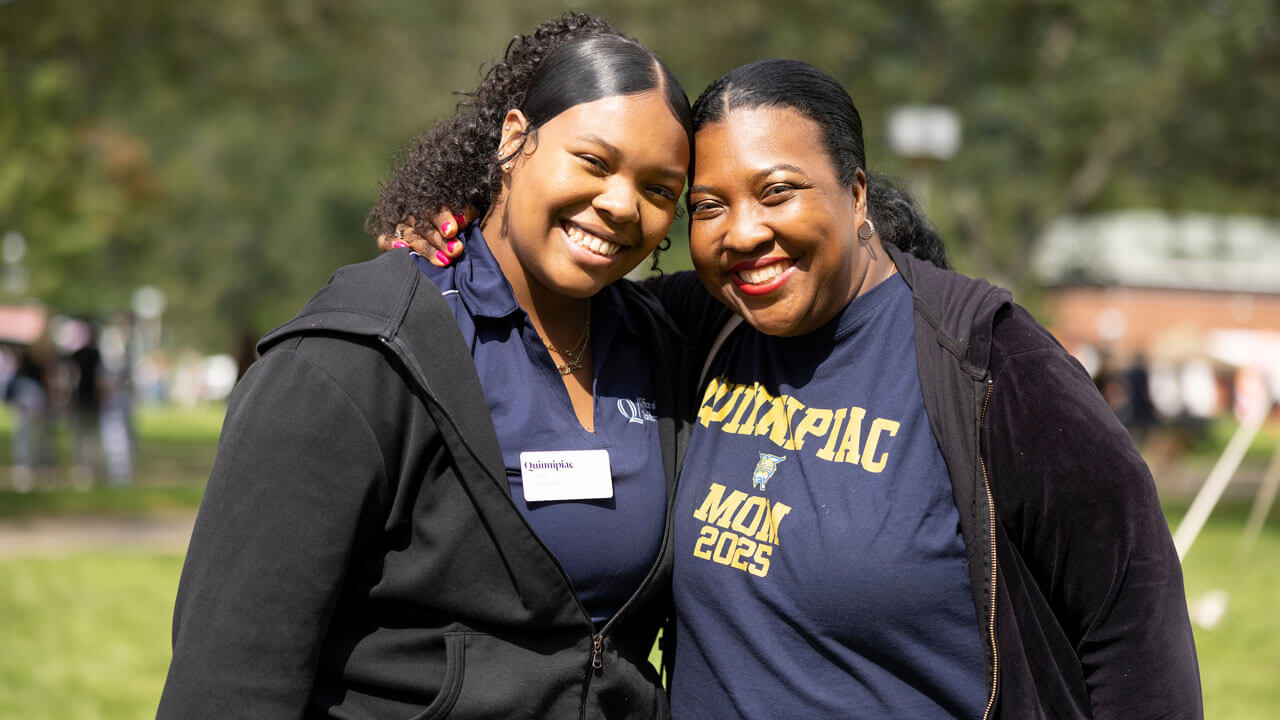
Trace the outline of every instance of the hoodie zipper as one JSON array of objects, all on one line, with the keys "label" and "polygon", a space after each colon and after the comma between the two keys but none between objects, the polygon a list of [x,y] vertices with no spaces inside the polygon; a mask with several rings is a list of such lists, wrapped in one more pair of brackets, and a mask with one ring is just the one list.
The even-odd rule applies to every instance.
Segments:
[{"label": "hoodie zipper", "polygon": [[[665,527],[666,519],[670,517],[674,506],[675,490],[674,485],[669,492],[662,542],[645,578],[624,604],[605,624],[603,628],[591,635],[591,651],[583,689],[583,702],[580,709],[580,718],[586,719],[586,705],[585,700],[589,693],[592,678],[598,672],[603,670],[603,644],[609,629],[628,609],[649,585],[656,574],[669,543],[669,528]],[[522,519],[534,540],[550,558],[570,592],[588,629],[595,630],[590,615],[581,601],[572,590],[572,582],[558,559],[546,546],[528,524],[521,513]],[[429,388],[398,340],[379,335],[380,341],[394,352],[419,385],[425,390]]]},{"label": "hoodie zipper", "polygon": [[[584,697],[589,694],[591,682],[596,673],[603,672],[603,645],[606,634],[619,617],[623,617],[641,594],[650,584],[655,576],[671,541],[671,519],[673,515],[676,492],[675,483],[668,491],[667,505],[665,517],[662,542],[647,575],[639,587],[627,600],[623,605],[592,638],[591,669],[588,671],[584,688]],[[585,720],[586,716],[586,707],[584,702],[580,715]]]},{"label": "hoodie zipper", "polygon": [[[988,526],[990,550],[990,611],[987,630],[993,661],[991,691],[982,720],[989,720],[997,696],[998,684],[999,660],[995,633],[997,586],[996,517],[987,468],[979,445],[978,452],[983,484],[987,500]],[[980,417],[980,427],[984,422],[994,387],[992,380],[988,379],[985,397]]]}]

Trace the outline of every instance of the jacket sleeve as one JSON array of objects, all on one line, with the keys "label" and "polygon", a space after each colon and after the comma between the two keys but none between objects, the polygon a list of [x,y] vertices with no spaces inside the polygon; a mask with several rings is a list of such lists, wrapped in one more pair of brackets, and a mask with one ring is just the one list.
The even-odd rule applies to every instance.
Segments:
[{"label": "jacket sleeve", "polygon": [[997,328],[997,336],[1020,335],[1010,345],[1024,349],[1005,358],[994,379],[984,450],[1002,525],[1077,655],[1093,718],[1202,718],[1199,674],[1179,563],[1149,469],[1127,433],[1082,368],[1022,308],[1014,308],[1014,321]]},{"label": "jacket sleeve", "polygon": [[329,619],[342,591],[353,551],[364,535],[377,530],[385,470],[377,439],[340,382],[295,351],[296,341],[287,341],[255,363],[235,389],[222,430],[217,457],[200,508],[179,585],[173,624],[173,655],[157,717],[163,719],[249,717],[298,718],[305,710]]}]

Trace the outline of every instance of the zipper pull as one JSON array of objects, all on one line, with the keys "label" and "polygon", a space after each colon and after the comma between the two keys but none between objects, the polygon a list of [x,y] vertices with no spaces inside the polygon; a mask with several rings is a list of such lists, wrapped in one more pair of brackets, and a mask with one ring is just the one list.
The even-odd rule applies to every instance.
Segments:
[{"label": "zipper pull", "polygon": [[592,640],[592,665],[593,669],[600,670],[603,666],[603,634],[596,634]]}]

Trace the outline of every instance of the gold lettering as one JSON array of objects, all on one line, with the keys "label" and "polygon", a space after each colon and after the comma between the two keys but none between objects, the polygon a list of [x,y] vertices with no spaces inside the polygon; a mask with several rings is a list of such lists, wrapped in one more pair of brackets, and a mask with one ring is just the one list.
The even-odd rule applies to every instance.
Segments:
[{"label": "gold lettering", "polygon": [[732,420],[728,423],[722,426],[722,431],[728,433],[737,433],[739,430],[739,424],[743,415],[752,405],[753,398],[759,387],[759,383],[755,383],[746,389],[746,393],[737,405],[737,411]]},{"label": "gold lettering", "polygon": [[722,399],[729,389],[729,384],[723,381],[719,378],[713,378],[704,393],[702,403],[699,409],[698,416],[698,422],[707,428],[715,412],[714,405]]},{"label": "gold lettering", "polygon": [[728,399],[710,414],[709,421],[715,423],[720,423],[732,412],[747,386],[739,384],[729,385],[726,383],[727,386],[732,388],[732,393]]},{"label": "gold lettering", "polygon": [[839,448],[834,458],[835,462],[845,462],[857,464],[860,456],[859,447],[859,440],[861,433],[861,424],[866,412],[864,408],[852,407],[849,414],[849,421],[847,425]]},{"label": "gold lettering", "polygon": [[704,525],[701,530],[699,539],[695,544],[695,548],[693,552],[694,556],[707,560],[711,559],[711,552],[709,548],[715,543],[719,533],[718,529],[710,525]]},{"label": "gold lettering", "polygon": [[766,498],[752,495],[741,507],[735,515],[731,525],[732,529],[746,536],[755,535],[762,521],[768,514],[768,502]]},{"label": "gold lettering", "polygon": [[759,531],[756,535],[757,540],[765,543],[774,544],[778,543],[778,531],[782,521],[792,508],[784,503],[776,502],[771,507],[767,507],[767,513]]},{"label": "gold lettering", "polygon": [[795,450],[794,438],[790,430],[792,419],[797,411],[804,409],[804,405],[794,398],[786,394],[774,399],[770,408],[756,427],[755,435],[768,435],[771,442],[786,450]]},{"label": "gold lettering", "polygon": [[755,542],[745,537],[740,537],[735,550],[730,561],[730,566],[742,571],[748,571],[747,563],[745,558],[750,558],[755,554],[757,546]]},{"label": "gold lettering", "polygon": [[733,559],[734,551],[737,546],[738,536],[731,532],[722,532],[712,554],[712,560],[718,564],[729,565]]},{"label": "gold lettering", "polygon": [[833,461],[836,444],[840,438],[840,430],[847,412],[846,408],[841,408],[835,411],[832,426],[828,434],[828,439],[826,445],[820,450],[816,454],[818,458],[829,461]]},{"label": "gold lettering", "polygon": [[814,435],[820,437],[826,434],[832,425],[833,411],[825,409],[809,408],[806,412],[804,418],[797,427],[795,435],[795,445],[797,450],[802,449],[804,445],[806,435]]},{"label": "gold lettering", "polygon": [[873,459],[875,455],[881,435],[887,431],[890,437],[895,436],[900,426],[899,422],[877,417],[872,423],[862,460],[862,467],[869,472],[878,473],[883,470],[887,462],[888,455],[887,451],[878,458]]},{"label": "gold lettering", "polygon": [[762,386],[757,383],[755,389],[752,412],[748,417],[746,422],[739,426],[736,434],[749,435],[755,434],[755,430],[756,418],[761,408],[774,401],[774,397]]},{"label": "gold lettering", "polygon": [[772,546],[764,544],[758,544],[755,551],[754,558],[757,564],[748,568],[748,572],[759,577],[766,577],[768,573]]},{"label": "gold lettering", "polygon": [[733,491],[727,499],[722,500],[726,487],[718,483],[712,483],[702,505],[694,513],[694,517],[699,520],[715,524],[722,528],[728,528],[737,509],[747,497],[747,493],[737,490]]}]

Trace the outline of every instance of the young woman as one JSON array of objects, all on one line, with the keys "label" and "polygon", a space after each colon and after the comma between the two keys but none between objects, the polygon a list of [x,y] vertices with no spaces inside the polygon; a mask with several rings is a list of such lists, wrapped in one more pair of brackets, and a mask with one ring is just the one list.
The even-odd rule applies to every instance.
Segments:
[{"label": "young woman", "polygon": [[[654,53],[591,17],[570,14],[516,39],[473,96],[437,132],[464,132],[487,145],[490,162],[472,177],[471,193],[489,192],[489,213],[467,234],[468,260],[442,270],[405,251],[340,270],[295,320],[268,334],[258,347],[262,355],[234,393],[181,580],[175,613],[174,654],[158,717],[666,718],[666,696],[647,657],[669,598],[670,551],[664,526],[675,474],[678,402],[662,379],[678,372],[675,339],[659,308],[631,286],[613,284],[661,243],[673,219],[689,160],[691,127],[687,96]],[[385,188],[381,209],[398,204],[396,180]]]},{"label": "young woman", "polygon": [[[1082,368],[1003,290],[944,269],[942,247],[903,194],[867,185],[861,121],[849,95],[828,76],[802,62],[770,60],[739,67],[712,84],[695,103],[696,155],[689,198],[691,251],[702,284],[684,274],[665,278],[658,291],[708,364],[674,509],[676,652],[671,711],[678,718],[874,717],[917,718],[1196,718],[1202,715],[1197,666],[1179,566],[1148,468]],[[735,312],[746,324],[725,324]]]}]

